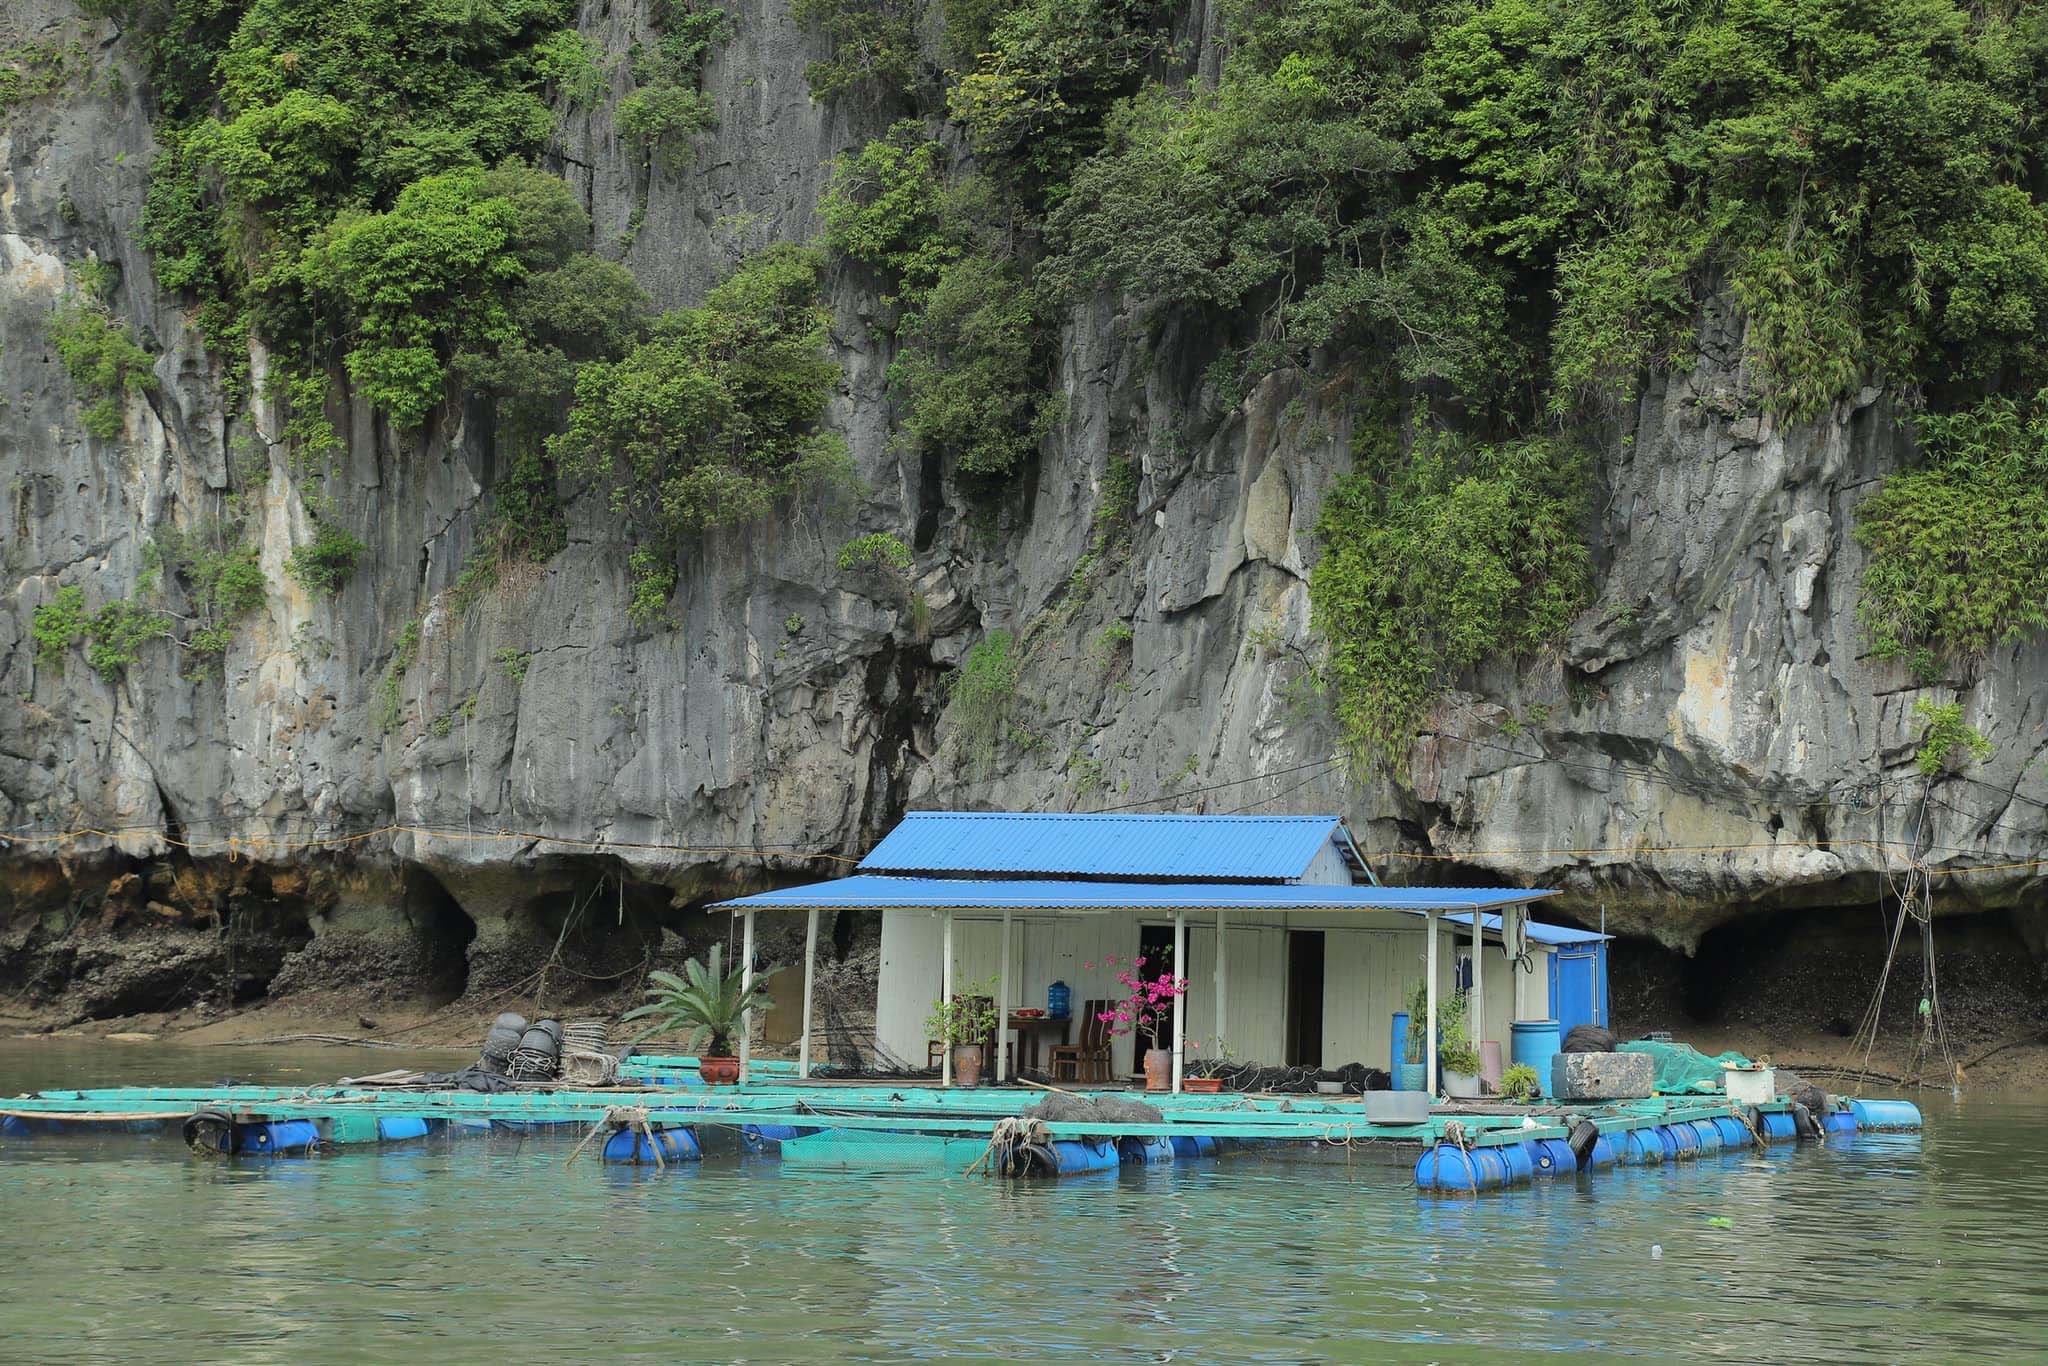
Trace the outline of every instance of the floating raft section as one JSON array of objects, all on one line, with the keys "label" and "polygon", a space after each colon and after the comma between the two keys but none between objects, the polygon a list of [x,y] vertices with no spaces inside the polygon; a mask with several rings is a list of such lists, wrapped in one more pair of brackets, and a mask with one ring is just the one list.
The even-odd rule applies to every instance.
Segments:
[{"label": "floating raft section", "polygon": [[[504,1132],[608,1133],[599,1160],[666,1167],[723,1151],[778,1157],[783,1167],[835,1171],[967,1172],[988,1149],[993,1128],[1044,1098],[1042,1090],[1004,1087],[946,1090],[922,1085],[800,1081],[791,1065],[762,1065],[746,1087],[704,1087],[690,1058],[631,1059],[620,1084],[602,1088],[530,1087],[498,1094],[344,1082],[328,1087],[128,1087],[46,1092],[0,1101],[0,1132],[10,1136],[151,1130],[177,1133],[196,1149],[236,1156],[296,1156],[355,1147]],[[1332,1156],[1414,1164],[1415,1183],[1426,1192],[1471,1193],[1622,1164],[1659,1164],[1798,1139],[1794,1108],[1782,1100],[1743,1110],[1704,1094],[1576,1106],[1439,1105],[1420,1124],[1370,1124],[1356,1098],[1227,1094],[1143,1094],[1107,1090],[1104,1095],[1143,1099],[1163,1112],[1160,1123],[1045,1123],[1060,1176],[1238,1153]],[[1919,1111],[1904,1100],[1852,1101],[1823,1122],[1828,1135],[1919,1128]],[[707,1130],[727,1135],[723,1149],[708,1142]]]}]

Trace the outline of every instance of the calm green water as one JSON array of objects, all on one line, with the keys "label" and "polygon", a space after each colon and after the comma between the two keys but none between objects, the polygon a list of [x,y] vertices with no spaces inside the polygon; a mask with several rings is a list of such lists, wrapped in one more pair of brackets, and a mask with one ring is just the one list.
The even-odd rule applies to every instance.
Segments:
[{"label": "calm green water", "polygon": [[[771,1159],[727,1159],[664,1174],[564,1162],[570,1140],[462,1139],[309,1161],[226,1163],[189,1157],[173,1138],[0,1140],[0,1223],[15,1245],[0,1281],[0,1353],[15,1361],[121,1352],[156,1359],[285,1361],[420,1356],[469,1361],[622,1355],[692,1361],[888,1360],[1347,1361],[1521,1356],[1533,1350],[1756,1359],[1817,1355],[1840,1361],[2048,1353],[2048,1190],[2039,1178],[2048,1099],[1928,1100],[1929,1130],[1921,1137],[1864,1137],[1835,1149],[1723,1157],[1457,1201],[1419,1198],[1403,1169],[1235,1160],[1041,1184],[780,1175]],[[395,1055],[37,1043],[0,1045],[0,1091],[127,1082],[311,1081],[398,1065]]]}]

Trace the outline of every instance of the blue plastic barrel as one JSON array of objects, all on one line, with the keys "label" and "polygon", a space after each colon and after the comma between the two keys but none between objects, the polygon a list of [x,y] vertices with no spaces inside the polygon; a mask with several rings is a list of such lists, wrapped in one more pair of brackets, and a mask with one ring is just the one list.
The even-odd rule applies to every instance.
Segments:
[{"label": "blue plastic barrel", "polygon": [[1603,1134],[1596,1141],[1589,1157],[1588,1165],[1589,1169],[1615,1165],[1620,1159],[1620,1150],[1609,1136]]},{"label": "blue plastic barrel", "polygon": [[1858,1129],[1858,1123],[1855,1115],[1848,1109],[1839,1109],[1831,1112],[1823,1119],[1823,1131],[1830,1135],[1855,1134]]},{"label": "blue plastic barrel", "polygon": [[1509,1169],[1499,1149],[1461,1149],[1455,1145],[1439,1143],[1424,1151],[1415,1167],[1415,1183],[1421,1189],[1446,1192],[1474,1191],[1499,1188],[1509,1181]]},{"label": "blue plastic barrel", "polygon": [[1047,1004],[1048,1017],[1055,1020],[1069,1019],[1071,1012],[1071,988],[1062,980],[1051,983],[1048,989]]},{"label": "blue plastic barrel", "polygon": [[1542,1095],[1551,1096],[1552,1059],[1559,1051],[1561,1038],[1559,1022],[1555,1020],[1513,1021],[1510,1026],[1511,1038],[1511,1060],[1513,1064],[1530,1066],[1536,1071]]},{"label": "blue plastic barrel", "polygon": [[318,1147],[319,1137],[317,1126],[311,1120],[290,1120],[236,1125],[234,1133],[235,1152],[251,1155],[275,1155],[308,1154]]},{"label": "blue plastic barrel", "polygon": [[1533,1175],[1538,1176],[1564,1177],[1575,1175],[1577,1167],[1576,1159],[1568,1143],[1560,1139],[1540,1139],[1533,1143]]},{"label": "blue plastic barrel", "polygon": [[1121,1160],[1115,1143],[1089,1144],[1077,1141],[1060,1140],[1051,1145],[1059,1173],[1065,1175],[1113,1169],[1120,1165]]},{"label": "blue plastic barrel", "polygon": [[429,1120],[419,1116],[382,1116],[377,1121],[379,1139],[385,1142],[403,1141],[425,1137],[429,1130]]},{"label": "blue plastic barrel", "polygon": [[1495,1150],[1499,1152],[1508,1168],[1508,1182],[1513,1185],[1530,1181],[1534,1174],[1534,1143],[1527,1141],[1504,1145]]},{"label": "blue plastic barrel", "polygon": [[1693,1132],[1697,1141],[1698,1149],[1701,1154],[1718,1153],[1723,1146],[1723,1140],[1713,1121],[1708,1119],[1690,1121],[1687,1125]]},{"label": "blue plastic barrel", "polygon": [[1753,1139],[1747,1126],[1738,1118],[1728,1115],[1714,1117],[1712,1122],[1720,1136],[1724,1149],[1739,1150],[1752,1146]]},{"label": "blue plastic barrel", "polygon": [[1789,1110],[1761,1114],[1760,1127],[1766,1141],[1773,1143],[1791,1141],[1796,1140],[1796,1120]]},{"label": "blue plastic barrel", "polygon": [[[655,1129],[652,1144],[646,1134],[637,1130],[621,1129],[614,1132],[607,1138],[602,1153],[602,1161],[614,1165],[662,1165],[700,1160],[701,1152],[694,1136],[687,1128]],[[655,1159],[658,1148],[660,1163]]]},{"label": "blue plastic barrel", "polygon": [[1923,1124],[1921,1113],[1914,1104],[1903,1100],[1851,1100],[1848,1105],[1860,1128],[1870,1130],[1919,1131]]},{"label": "blue plastic barrel", "polygon": [[1699,1155],[1700,1147],[1698,1136],[1688,1124],[1674,1124],[1660,1127],[1660,1135],[1667,1136],[1674,1146],[1669,1154],[1683,1160],[1689,1160]]},{"label": "blue plastic barrel", "polygon": [[1654,1128],[1645,1127],[1631,1130],[1620,1138],[1620,1159],[1624,1165],[1657,1165],[1664,1161],[1666,1154],[1665,1141]]},{"label": "blue plastic barrel", "polygon": [[1216,1139],[1208,1136],[1173,1136],[1171,1140],[1176,1160],[1188,1160],[1215,1156],[1217,1149]]},{"label": "blue plastic barrel", "polygon": [[1155,1165],[1174,1162],[1176,1157],[1173,1139],[1165,1136],[1148,1137],[1124,1137],[1118,1141],[1119,1158],[1124,1164],[1139,1165]]},{"label": "blue plastic barrel", "polygon": [[1396,1079],[1394,1089],[1401,1089],[1398,1084],[1401,1066],[1405,1061],[1410,1015],[1404,1011],[1395,1011],[1392,1016],[1389,1076]]},{"label": "blue plastic barrel", "polygon": [[794,1126],[774,1124],[744,1125],[741,1131],[742,1145],[755,1154],[779,1152],[781,1144],[816,1130],[802,1129]]},{"label": "blue plastic barrel", "polygon": [[9,1137],[28,1137],[31,1133],[31,1128],[25,1120],[17,1116],[11,1116],[0,1117],[0,1136]]}]

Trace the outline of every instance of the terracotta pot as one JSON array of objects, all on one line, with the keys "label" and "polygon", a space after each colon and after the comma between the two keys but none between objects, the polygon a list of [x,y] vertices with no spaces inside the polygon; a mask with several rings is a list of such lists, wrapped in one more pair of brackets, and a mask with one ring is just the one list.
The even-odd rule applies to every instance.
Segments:
[{"label": "terracotta pot", "polygon": [[1209,1094],[1221,1093],[1222,1087],[1222,1077],[1194,1077],[1183,1079],[1183,1090],[1188,1093]]},{"label": "terracotta pot", "polygon": [[699,1059],[698,1069],[702,1080],[708,1085],[728,1085],[737,1083],[740,1074],[739,1059],[733,1056],[704,1056]]},{"label": "terracotta pot", "polygon": [[983,1047],[977,1044],[955,1045],[953,1052],[953,1067],[954,1085],[970,1089],[979,1085],[983,1066]]},{"label": "terracotta pot", "polygon": [[1146,1078],[1146,1090],[1151,1091],[1167,1091],[1171,1084],[1171,1052],[1162,1048],[1147,1049],[1143,1056],[1143,1066]]}]

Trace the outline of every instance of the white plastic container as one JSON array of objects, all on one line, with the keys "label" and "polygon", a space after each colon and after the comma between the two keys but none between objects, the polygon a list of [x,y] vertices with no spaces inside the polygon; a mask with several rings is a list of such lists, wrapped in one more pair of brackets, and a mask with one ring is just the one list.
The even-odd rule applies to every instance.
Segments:
[{"label": "white plastic container", "polygon": [[1729,1101],[1742,1105],[1755,1105],[1776,1100],[1775,1072],[1773,1068],[1757,1065],[1741,1066],[1729,1064],[1723,1067],[1724,1085]]}]

